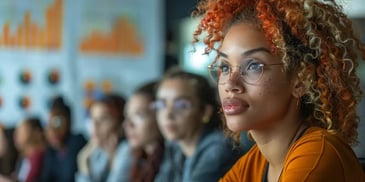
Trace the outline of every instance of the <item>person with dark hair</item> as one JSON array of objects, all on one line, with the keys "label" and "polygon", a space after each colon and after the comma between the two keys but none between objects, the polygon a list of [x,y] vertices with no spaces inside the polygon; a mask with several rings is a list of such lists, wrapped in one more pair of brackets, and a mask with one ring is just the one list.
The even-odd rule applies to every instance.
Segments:
[{"label": "person with dark hair", "polygon": [[78,155],[78,162],[79,170],[76,176],[76,181],[83,182],[127,182],[128,180],[130,164],[130,154],[129,147],[124,137],[122,125],[124,118],[123,114],[125,102],[124,98],[123,98],[117,94],[108,94],[96,99],[95,99],[90,108],[90,115],[92,123],[91,139]]},{"label": "person with dark hair", "polygon": [[171,68],[160,82],[157,90],[156,99],[154,106],[157,112],[158,125],[165,139],[172,143],[167,148],[164,161],[156,181],[181,181],[185,182],[204,181],[217,181],[225,172],[229,170],[242,153],[241,149],[238,146],[234,151],[231,140],[225,138],[220,128],[220,121],[218,115],[215,93],[206,78],[199,75],[187,72],[177,68]]},{"label": "person with dark hair", "polygon": [[164,140],[158,128],[155,112],[152,107],[152,104],[155,99],[155,89],[157,82],[151,82],[144,85],[137,89],[128,100],[125,111],[125,120],[123,124],[128,142],[132,150],[133,158],[129,182],[150,182],[154,181],[155,177],[158,173],[163,156],[164,146]]},{"label": "person with dark hair", "polygon": [[5,156],[6,153],[8,149],[7,150],[8,146],[7,148],[8,143],[5,133],[5,129],[3,125],[0,122],[0,158],[4,156]]},{"label": "person with dark hair", "polygon": [[46,137],[50,146],[46,149],[43,166],[40,182],[48,182],[50,181],[55,182],[70,182],[74,181],[74,177],[77,170],[77,155],[86,142],[85,138],[81,135],[76,135],[71,133],[71,110],[69,106],[65,103],[62,97],[56,97],[51,104],[51,107],[49,113],[49,117],[46,128]]},{"label": "person with dark hair", "polygon": [[267,181],[278,181],[283,182],[304,181],[317,182],[322,181],[365,182],[365,176],[359,161],[349,145],[356,143],[359,118],[355,110],[362,93],[359,84],[359,78],[356,72],[360,56],[365,59],[365,46],[354,33],[351,22],[342,11],[342,7],[334,0],[204,0],[199,3],[193,16],[202,18],[194,34],[195,42],[199,41],[201,34],[206,47],[206,54],[214,50],[218,55],[209,67],[212,76],[217,83],[224,116],[225,128],[233,137],[237,138],[237,134],[243,131],[248,131],[251,137],[257,143],[232,168],[220,181],[248,181],[252,182]]},{"label": "person with dark hair", "polygon": [[22,158],[20,162],[20,165],[17,171],[16,177],[16,181],[25,182],[31,182],[36,181],[40,178],[42,168],[44,153],[46,146],[46,142],[44,134],[42,125],[40,119],[35,117],[31,117],[26,119],[18,125],[15,131],[14,137],[15,145],[20,154]]},{"label": "person with dark hair", "polygon": [[13,139],[14,139],[13,134],[14,136],[14,128],[5,128],[0,122],[0,181],[5,181],[11,178],[13,178],[14,171],[16,170],[16,164],[18,156],[18,153],[15,147]]}]

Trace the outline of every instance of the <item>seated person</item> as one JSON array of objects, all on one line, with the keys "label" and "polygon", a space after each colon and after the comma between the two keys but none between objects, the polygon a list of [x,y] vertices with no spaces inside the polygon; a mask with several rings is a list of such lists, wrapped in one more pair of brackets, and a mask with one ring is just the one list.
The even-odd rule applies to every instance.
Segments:
[{"label": "seated person", "polygon": [[46,130],[46,137],[50,146],[46,150],[44,158],[43,167],[41,176],[40,181],[43,182],[66,182],[64,181],[70,182],[74,181],[74,177],[77,170],[77,155],[82,148],[86,142],[85,138],[81,135],[75,135],[71,133],[71,111],[68,105],[66,105],[61,97],[58,97],[52,102],[51,107],[49,114],[49,119],[47,123]]},{"label": "seated person", "polygon": [[127,182],[128,180],[130,164],[130,155],[129,147],[124,137],[122,125],[123,119],[124,104],[125,102],[123,98],[115,94],[109,94],[97,99],[93,102],[90,108],[90,113],[92,124],[91,139],[78,155],[78,162],[79,170],[76,176],[76,181],[83,182]]},{"label": "seated person", "polygon": [[22,158],[20,161],[20,165],[17,171],[16,177],[16,181],[23,182],[30,182],[37,181],[39,178],[41,173],[43,161],[44,153],[46,147],[46,143],[41,122],[38,118],[27,118],[17,126],[14,137],[15,145]]},{"label": "seated person", "polygon": [[164,146],[164,140],[159,130],[157,123],[155,112],[151,106],[155,97],[154,89],[157,83],[153,82],[142,86],[136,90],[128,100],[125,111],[125,120],[123,124],[128,142],[132,150],[133,158],[129,182],[150,182],[154,181],[155,177],[158,173],[163,156]]},{"label": "seated person", "polygon": [[232,141],[225,138],[221,129],[219,117],[217,115],[216,94],[204,77],[173,68],[166,75],[159,84],[157,91],[156,99],[154,106],[157,112],[158,125],[164,137],[172,144],[167,147],[164,161],[157,179],[159,181],[181,181],[185,182],[216,181],[225,174],[242,154],[241,148],[233,149]]}]

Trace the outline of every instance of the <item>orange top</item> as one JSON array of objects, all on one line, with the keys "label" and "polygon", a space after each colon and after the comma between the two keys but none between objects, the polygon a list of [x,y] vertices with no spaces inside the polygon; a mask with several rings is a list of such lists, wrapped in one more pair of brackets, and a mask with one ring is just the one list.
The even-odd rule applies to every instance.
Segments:
[{"label": "orange top", "polygon": [[[318,127],[311,127],[306,130],[302,137],[295,142],[289,150],[285,160],[282,173],[279,181],[284,182],[297,182],[301,181],[312,182],[316,182],[329,181],[334,182],[338,181],[345,182],[365,182],[365,175],[358,160],[351,147],[342,139],[339,136],[331,134],[326,130]],[[236,163],[225,175],[219,182],[235,182],[239,181],[246,182],[262,182],[267,162],[255,144],[249,152],[239,159]]]}]

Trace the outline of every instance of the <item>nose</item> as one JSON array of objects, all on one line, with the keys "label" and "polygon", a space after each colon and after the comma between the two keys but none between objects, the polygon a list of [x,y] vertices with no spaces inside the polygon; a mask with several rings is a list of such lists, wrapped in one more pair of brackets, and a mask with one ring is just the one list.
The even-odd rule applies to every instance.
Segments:
[{"label": "nose", "polygon": [[173,119],[175,116],[173,106],[170,105],[172,104],[168,104],[162,109],[158,110],[156,114],[157,114],[158,120],[161,122],[165,122],[169,120],[173,120]]},{"label": "nose", "polygon": [[133,121],[128,120],[130,119],[125,119],[123,123],[122,124],[123,128],[126,130],[132,128],[134,126],[132,122]]},{"label": "nose", "polygon": [[225,87],[225,91],[228,93],[237,93],[235,94],[243,93],[245,89],[243,83],[242,77],[239,71],[232,71],[229,78],[224,85]]}]

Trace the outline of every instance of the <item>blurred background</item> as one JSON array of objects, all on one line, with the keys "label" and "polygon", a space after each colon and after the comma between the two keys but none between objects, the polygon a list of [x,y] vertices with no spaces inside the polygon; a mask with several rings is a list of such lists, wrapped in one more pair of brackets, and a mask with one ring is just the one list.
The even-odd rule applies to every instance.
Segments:
[{"label": "blurred background", "polygon": [[[8,128],[16,126],[21,119],[29,115],[38,115],[46,122],[50,99],[57,95],[62,95],[72,107],[73,113],[73,130],[80,132],[85,131],[86,109],[91,102],[91,98],[110,92],[118,92],[127,98],[139,84],[161,77],[168,68],[175,65],[181,65],[186,70],[208,76],[207,66],[210,62],[211,57],[203,55],[204,45],[199,43],[195,45],[195,53],[191,43],[193,31],[198,21],[189,18],[198,0],[50,0],[0,0],[0,122]],[[363,41],[365,41],[365,0],[343,0],[343,4],[347,14],[351,17]],[[362,80],[362,85],[365,89],[365,67],[363,61],[358,72]],[[365,121],[365,106],[364,99],[358,110],[362,121]],[[362,122],[360,131],[360,138],[365,138],[365,126]],[[357,148],[357,152],[365,155],[365,151]]]}]

